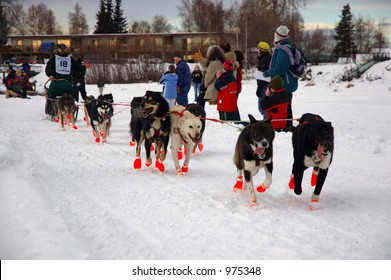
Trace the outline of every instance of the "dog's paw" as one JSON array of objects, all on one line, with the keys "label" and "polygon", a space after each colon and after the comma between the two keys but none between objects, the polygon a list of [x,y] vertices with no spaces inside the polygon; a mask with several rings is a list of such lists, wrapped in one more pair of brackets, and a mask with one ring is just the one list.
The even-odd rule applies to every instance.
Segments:
[{"label": "dog's paw", "polygon": [[187,173],[189,170],[189,169],[188,165],[185,165],[185,163],[182,167],[182,171],[183,173]]},{"label": "dog's paw", "polygon": [[266,191],[270,186],[265,186],[262,184],[260,185],[255,189],[259,192],[262,193]]},{"label": "dog's paw", "polygon": [[72,128],[76,130],[79,128],[75,125],[73,125]]},{"label": "dog's paw", "polygon": [[201,143],[200,143],[197,145],[200,152],[202,152],[204,147],[205,146]]},{"label": "dog's paw", "polygon": [[256,200],[252,201],[251,200],[250,207],[251,208],[257,208],[259,205]]},{"label": "dog's paw", "polygon": [[234,185],[233,190],[235,193],[242,192],[243,188],[243,181],[236,181],[236,184]]},{"label": "dog's paw", "polygon": [[141,159],[140,157],[136,157],[136,159],[134,161],[133,165],[134,169],[141,169],[141,165],[142,165]]},{"label": "dog's paw", "polygon": [[155,166],[160,172],[164,172],[165,171],[165,167],[162,161],[158,160],[157,161],[156,159]]},{"label": "dog's paw", "polygon": [[130,139],[129,145],[131,146],[135,146],[136,144],[136,142],[131,140]]},{"label": "dog's paw", "polygon": [[182,148],[179,148],[177,151],[178,156],[178,160],[182,160],[183,157]]},{"label": "dog's paw", "polygon": [[96,143],[100,143],[100,138],[98,137],[96,137],[95,140]]},{"label": "dog's paw", "polygon": [[183,176],[187,173],[184,173],[182,170],[178,170],[180,171],[177,171],[177,175],[179,176]]}]

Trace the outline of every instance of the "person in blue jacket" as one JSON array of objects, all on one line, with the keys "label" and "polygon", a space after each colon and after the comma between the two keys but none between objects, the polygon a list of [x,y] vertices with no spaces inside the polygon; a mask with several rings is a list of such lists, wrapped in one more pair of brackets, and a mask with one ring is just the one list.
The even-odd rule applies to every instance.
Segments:
[{"label": "person in blue jacket", "polygon": [[188,104],[188,94],[191,87],[191,73],[190,68],[186,61],[181,58],[183,57],[179,54],[175,54],[174,57],[174,61],[176,65],[176,74],[178,75],[177,94],[178,92],[177,97],[176,102],[177,100],[178,105],[187,106]]},{"label": "person in blue jacket", "polygon": [[[291,40],[288,34],[289,30],[286,26],[280,25],[276,30],[274,34],[274,42],[275,48],[273,53],[269,70],[264,72],[264,76],[273,78],[278,75],[282,78],[286,91],[289,97],[289,102],[287,112],[288,119],[291,119],[293,117],[292,108],[292,100],[293,92],[297,91],[298,85],[298,79],[291,74],[289,70],[290,66],[294,64],[292,51],[293,49]],[[292,120],[288,120],[286,124],[284,131],[290,131],[292,124]]]},{"label": "person in blue jacket", "polygon": [[178,76],[175,72],[175,66],[173,65],[169,65],[168,70],[168,71],[164,73],[162,77],[160,79],[160,83],[165,85],[164,86],[163,95],[169,104],[169,108],[171,109],[171,107],[175,105],[177,96],[177,88]]}]

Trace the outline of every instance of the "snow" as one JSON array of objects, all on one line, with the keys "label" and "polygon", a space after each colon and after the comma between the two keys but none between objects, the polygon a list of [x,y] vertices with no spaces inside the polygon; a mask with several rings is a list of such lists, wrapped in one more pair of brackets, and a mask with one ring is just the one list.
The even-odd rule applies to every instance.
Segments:
[{"label": "snow", "polygon": [[[264,193],[257,193],[259,207],[250,209],[248,193],[237,194],[232,191],[237,173],[232,159],[239,130],[231,126],[208,121],[204,137],[204,150],[192,156],[188,174],[182,177],[176,175],[170,151],[165,162],[166,170],[163,174],[152,166],[134,171],[135,147],[129,146],[129,107],[116,105],[108,144],[95,144],[91,129],[83,121],[84,112],[80,111],[76,130],[69,128],[63,131],[59,124],[45,120],[44,109],[45,97],[33,95],[30,100],[12,98],[0,100],[0,258],[11,260],[94,260],[98,259],[111,260],[389,260],[391,256],[391,218],[389,214],[391,203],[390,183],[391,133],[390,125],[391,107],[391,61],[375,64],[362,78],[347,82],[337,82],[337,78],[348,65],[321,65],[312,67],[315,86],[306,86],[307,82],[301,82],[293,100],[294,118],[308,112],[319,114],[326,120],[332,122],[335,132],[335,151],[332,163],[316,209],[311,212],[308,208],[313,190],[310,186],[310,170],[305,173],[302,195],[298,196],[287,188],[293,160],[290,133],[277,133],[274,145],[273,185]],[[106,85],[104,93],[113,93],[115,102],[129,104],[133,96],[142,96],[146,90],[161,90],[162,86],[157,83]],[[252,114],[259,119],[256,96],[256,80],[244,80],[239,105],[242,119],[248,119],[247,115]],[[216,107],[206,104],[208,118],[218,118]],[[47,77],[42,73],[36,76],[38,89],[42,90]],[[87,85],[88,93],[98,96],[96,85]],[[263,169],[255,178],[255,185],[263,182],[264,174]],[[143,149],[142,159],[145,163],[145,153]],[[194,97],[192,89],[188,97]]]}]

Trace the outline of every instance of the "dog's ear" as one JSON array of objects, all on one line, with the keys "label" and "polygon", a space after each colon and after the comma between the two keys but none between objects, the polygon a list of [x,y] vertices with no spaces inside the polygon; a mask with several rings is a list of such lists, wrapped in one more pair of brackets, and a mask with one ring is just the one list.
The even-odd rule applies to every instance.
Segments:
[{"label": "dog's ear", "polygon": [[250,120],[250,124],[256,123],[258,121],[250,114],[248,114],[249,120]]},{"label": "dog's ear", "polygon": [[265,122],[270,124],[273,118],[271,114],[268,119],[265,120]]}]

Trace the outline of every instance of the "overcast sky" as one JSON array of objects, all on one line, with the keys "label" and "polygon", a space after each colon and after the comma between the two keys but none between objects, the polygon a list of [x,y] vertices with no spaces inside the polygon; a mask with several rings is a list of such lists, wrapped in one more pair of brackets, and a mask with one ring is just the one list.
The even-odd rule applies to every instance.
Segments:
[{"label": "overcast sky", "polygon": [[[365,19],[368,15],[374,20],[380,20],[384,18],[386,22],[391,23],[391,4],[390,0],[347,0],[343,1],[339,0],[309,0],[306,8],[301,11],[306,24],[319,24],[321,25],[328,24],[333,26],[340,21],[340,17],[343,6],[349,3],[353,16],[363,15]],[[122,8],[129,25],[135,20],[143,20],[152,21],[153,17],[158,14],[164,16],[172,26],[180,27],[180,21],[177,7],[183,1],[179,0],[122,0]],[[33,4],[44,3],[53,11],[59,24],[64,27],[64,31],[67,31],[68,17],[69,12],[73,12],[76,3],[80,4],[87,18],[91,33],[94,28],[96,21],[95,16],[99,9],[99,0],[20,0],[16,1],[23,4],[25,10]],[[230,6],[236,0],[223,0],[226,6]]]}]

